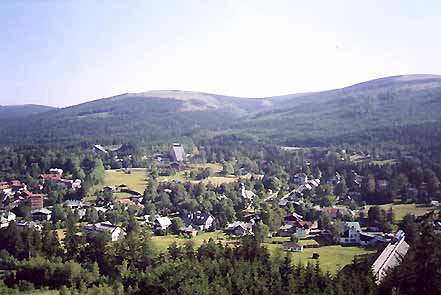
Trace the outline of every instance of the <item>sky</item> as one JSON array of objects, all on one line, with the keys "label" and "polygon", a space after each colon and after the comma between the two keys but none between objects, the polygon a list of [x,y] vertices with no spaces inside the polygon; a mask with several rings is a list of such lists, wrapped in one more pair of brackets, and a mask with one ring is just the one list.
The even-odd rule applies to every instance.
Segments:
[{"label": "sky", "polygon": [[142,92],[150,90],[175,89],[249,97],[261,97],[338,88],[380,77],[404,74],[441,74],[441,39],[438,32],[441,27],[441,1],[371,0],[278,1],[212,0],[159,1],[63,0],[2,0],[0,4],[0,105],[31,103],[58,106],[66,106],[128,92]]}]

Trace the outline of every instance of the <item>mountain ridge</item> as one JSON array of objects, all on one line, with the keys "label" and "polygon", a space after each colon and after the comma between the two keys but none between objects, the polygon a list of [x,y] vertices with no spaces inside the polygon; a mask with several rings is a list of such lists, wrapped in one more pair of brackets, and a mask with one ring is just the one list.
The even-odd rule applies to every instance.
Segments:
[{"label": "mountain ridge", "polygon": [[182,137],[198,137],[240,133],[278,142],[289,142],[319,138],[327,138],[363,132],[375,128],[388,128],[392,126],[404,126],[408,124],[441,124],[441,76],[429,75],[400,75],[371,80],[338,89],[314,92],[291,94],[282,96],[247,98],[192,91],[170,90],[158,90],[136,93],[125,93],[51,111],[49,117],[44,113],[33,114],[28,117],[25,124],[19,120],[12,120],[0,127],[0,143],[13,143],[19,140],[11,134],[20,134],[20,139],[38,143],[88,141],[126,141],[135,138],[142,141],[171,140]]}]

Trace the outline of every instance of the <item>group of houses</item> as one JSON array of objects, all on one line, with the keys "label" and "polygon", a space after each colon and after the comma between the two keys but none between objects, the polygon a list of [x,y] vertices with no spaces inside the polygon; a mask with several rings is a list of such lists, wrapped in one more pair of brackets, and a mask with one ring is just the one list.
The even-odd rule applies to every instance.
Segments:
[{"label": "group of houses", "polygon": [[40,182],[39,185],[39,189],[42,190],[43,189],[45,184],[50,183],[57,186],[58,188],[63,189],[68,189],[79,190],[81,187],[81,180],[79,179],[72,180],[63,178],[63,170],[58,168],[50,168],[49,173],[43,174],[41,174],[39,178]]},{"label": "group of houses", "polygon": [[293,182],[298,186],[290,192],[281,198],[278,205],[282,208],[286,207],[289,204],[299,205],[304,203],[304,197],[305,193],[311,191],[319,186],[321,182],[319,178],[314,179],[310,177],[304,173],[296,173],[293,178]]}]

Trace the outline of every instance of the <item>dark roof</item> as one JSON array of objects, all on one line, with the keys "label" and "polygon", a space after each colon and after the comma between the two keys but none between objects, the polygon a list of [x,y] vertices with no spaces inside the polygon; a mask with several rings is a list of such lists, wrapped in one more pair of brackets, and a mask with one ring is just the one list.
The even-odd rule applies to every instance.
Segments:
[{"label": "dark roof", "polygon": [[209,214],[204,212],[197,212],[189,214],[186,217],[187,222],[195,225],[204,225],[209,217],[213,217]]}]

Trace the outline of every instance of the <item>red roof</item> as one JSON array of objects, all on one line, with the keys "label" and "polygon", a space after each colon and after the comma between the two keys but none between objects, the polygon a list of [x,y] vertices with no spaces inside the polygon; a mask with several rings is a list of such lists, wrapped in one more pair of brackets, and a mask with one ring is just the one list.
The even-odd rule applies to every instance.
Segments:
[{"label": "red roof", "polygon": [[6,183],[0,183],[0,190],[9,189],[10,187],[10,185]]}]

